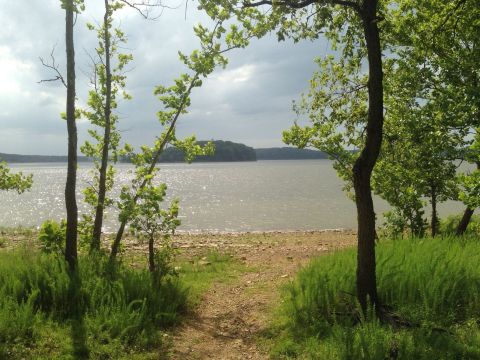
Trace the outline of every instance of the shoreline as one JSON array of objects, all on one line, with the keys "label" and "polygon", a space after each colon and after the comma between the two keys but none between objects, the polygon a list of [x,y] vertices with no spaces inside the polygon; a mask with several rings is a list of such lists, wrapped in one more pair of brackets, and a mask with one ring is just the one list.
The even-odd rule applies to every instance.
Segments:
[{"label": "shoreline", "polygon": [[[314,229],[310,230],[298,229],[276,230],[253,230],[249,231],[241,230],[237,231],[227,230],[181,230],[175,231],[175,235],[186,236],[193,236],[197,235],[202,236],[234,236],[272,234],[314,234],[333,233],[356,234],[356,230],[349,228],[328,228],[324,229]],[[38,231],[41,226],[31,226],[29,227],[20,225],[13,227],[0,225],[0,234],[17,231]],[[108,237],[116,233],[113,231],[104,231],[103,235]]]},{"label": "shoreline", "polygon": [[[299,229],[289,230],[291,229],[283,230],[263,230],[241,231],[243,230],[235,231],[226,231],[220,230],[216,231],[208,230],[180,230],[175,232],[175,235],[196,236],[194,235],[211,236],[220,236],[224,235],[229,236],[229,235],[233,236],[237,235],[240,236],[244,235],[281,234],[312,234],[335,233],[356,234],[355,230],[347,228],[328,228],[324,229],[306,230]],[[104,233],[110,235],[113,233]]]}]

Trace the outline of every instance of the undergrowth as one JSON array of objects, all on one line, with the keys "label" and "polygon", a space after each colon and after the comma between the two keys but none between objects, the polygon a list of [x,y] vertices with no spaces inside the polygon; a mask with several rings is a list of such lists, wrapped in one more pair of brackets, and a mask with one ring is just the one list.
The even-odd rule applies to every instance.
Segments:
[{"label": "undergrowth", "polygon": [[31,358],[94,358],[111,359],[128,358],[130,353],[137,353],[139,349],[147,350],[160,345],[161,340],[160,331],[177,322],[187,303],[187,290],[176,277],[171,277],[154,286],[149,272],[120,265],[113,270],[107,267],[107,261],[100,255],[95,258],[83,256],[79,259],[79,272],[73,275],[68,272],[62,258],[53,254],[42,254],[37,251],[25,249],[17,249],[13,251],[0,252],[0,359]]},{"label": "undergrowth", "polygon": [[170,276],[158,286],[154,286],[143,255],[136,259],[127,258],[113,270],[107,267],[107,259],[100,255],[94,257],[81,255],[79,259],[79,272],[75,277],[69,274],[59,251],[41,251],[45,242],[41,242],[41,246],[26,246],[0,251],[0,359],[133,359],[142,360],[159,358],[159,353],[168,352],[170,338],[168,334],[169,328],[181,321],[187,309],[198,305],[201,295],[215,282],[225,282],[234,279],[245,267],[230,256],[214,251],[209,252],[192,259],[184,259],[175,264],[176,276]]},{"label": "undergrowth", "polygon": [[269,335],[273,358],[332,359],[446,359],[480,359],[480,243],[476,237],[452,238],[414,239],[381,242],[377,248],[377,276],[379,295],[382,302],[392,308],[397,317],[406,321],[410,326],[393,328],[381,323],[371,315],[359,322],[354,315],[360,313],[354,296],[355,290],[356,251],[351,248],[318,258],[299,272],[297,279],[284,289],[283,304]]}]

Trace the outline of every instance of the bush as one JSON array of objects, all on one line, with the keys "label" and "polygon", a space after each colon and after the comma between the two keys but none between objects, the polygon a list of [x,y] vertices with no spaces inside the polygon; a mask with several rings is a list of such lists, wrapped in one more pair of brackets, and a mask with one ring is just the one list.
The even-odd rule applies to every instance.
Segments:
[{"label": "bush", "polygon": [[60,223],[58,223],[52,220],[46,220],[42,225],[39,231],[38,237],[40,242],[42,251],[45,253],[63,253],[64,246],[65,242],[66,232],[66,223],[63,219]]},{"label": "bush", "polygon": [[393,308],[397,315],[413,324],[411,329],[396,330],[381,324],[372,317],[356,325],[354,314],[358,314],[358,308],[354,295],[355,283],[356,252],[352,248],[316,259],[299,273],[297,279],[286,288],[279,327],[281,335],[273,348],[274,357],[299,356],[303,358],[330,359],[480,359],[480,267],[480,243],[475,239],[447,239],[399,240],[380,244],[377,248],[377,274],[379,295],[383,302]]}]

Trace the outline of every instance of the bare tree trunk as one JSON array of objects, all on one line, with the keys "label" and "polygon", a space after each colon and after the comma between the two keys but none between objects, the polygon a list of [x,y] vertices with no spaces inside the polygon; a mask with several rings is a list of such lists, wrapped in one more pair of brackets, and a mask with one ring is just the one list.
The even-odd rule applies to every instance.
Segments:
[{"label": "bare tree trunk", "polygon": [[75,270],[77,259],[77,238],[78,210],[76,200],[76,182],[77,160],[77,132],[75,118],[75,59],[73,34],[74,22],[74,7],[73,0],[70,0],[66,2],[66,45],[67,67],[67,93],[66,112],[68,136],[68,164],[67,177],[65,191],[65,199],[67,215],[66,235],[65,258],[68,263],[71,270]]},{"label": "bare tree trunk", "polygon": [[106,194],[106,182],[109,154],[111,126],[111,100],[112,86],[111,61],[110,36],[109,29],[110,6],[108,0],[105,0],[104,31],[105,57],[106,89],[106,95],[104,109],[104,119],[105,123],[101,164],[99,175],[99,184],[97,204],[91,246],[91,250],[100,250],[100,243],[104,212],[104,206]]},{"label": "bare tree trunk", "polygon": [[474,213],[474,209],[469,208],[468,206],[465,210],[461,220],[456,230],[456,235],[459,236],[463,235],[467,229],[468,226]]},{"label": "bare tree trunk", "polygon": [[358,300],[363,310],[367,310],[368,304],[379,305],[376,280],[375,237],[375,216],[371,190],[371,175],[381,148],[384,118],[383,113],[383,82],[382,59],[379,30],[377,24],[377,10],[378,0],[364,0],[361,12],[368,55],[369,76],[368,85],[369,105],[365,145],[353,167],[353,177],[358,223],[358,236],[357,273],[356,283]]},{"label": "bare tree trunk", "polygon": [[431,223],[431,233],[432,237],[436,236],[438,232],[438,226],[439,222],[437,208],[437,198],[436,189],[435,185],[432,185],[431,190],[431,204],[432,208]]}]

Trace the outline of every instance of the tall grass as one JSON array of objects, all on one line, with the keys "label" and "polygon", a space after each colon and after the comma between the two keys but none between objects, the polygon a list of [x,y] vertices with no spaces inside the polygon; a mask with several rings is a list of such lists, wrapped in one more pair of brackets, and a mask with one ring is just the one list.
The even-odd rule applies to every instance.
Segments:
[{"label": "tall grass", "polygon": [[387,241],[377,246],[377,272],[379,295],[383,303],[391,306],[397,315],[411,324],[409,328],[397,329],[381,324],[373,317],[358,323],[352,314],[358,314],[358,307],[355,300],[355,279],[356,253],[354,249],[345,250],[316,259],[299,273],[297,279],[286,288],[278,328],[281,334],[273,349],[274,357],[293,357],[327,359],[480,359],[480,242],[474,238],[452,238],[446,238]]},{"label": "tall grass", "polygon": [[57,332],[68,334],[68,341],[73,353],[93,353],[104,352],[91,357],[108,358],[120,358],[112,353],[109,345],[115,343],[115,349],[147,348],[159,344],[158,330],[175,323],[186,305],[187,291],[175,277],[168,278],[159,285],[154,286],[148,271],[135,269],[120,265],[113,271],[107,271],[107,261],[100,256],[95,258],[81,257],[79,261],[79,274],[70,275],[60,256],[43,254],[28,249],[18,249],[13,251],[0,253],[0,358],[15,358],[15,349],[20,343],[23,348],[35,348],[39,342],[48,340],[48,328],[55,328]]}]

